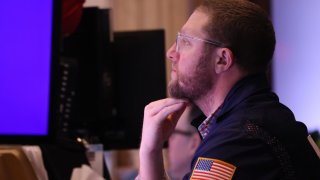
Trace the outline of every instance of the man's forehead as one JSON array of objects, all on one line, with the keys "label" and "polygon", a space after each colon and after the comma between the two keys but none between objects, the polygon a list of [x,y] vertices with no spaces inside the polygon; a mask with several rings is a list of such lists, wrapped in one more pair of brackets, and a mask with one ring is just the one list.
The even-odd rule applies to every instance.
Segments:
[{"label": "man's forehead", "polygon": [[207,13],[206,15],[203,11],[195,10],[189,18],[187,22],[184,25],[181,30],[182,33],[198,36],[202,36],[206,34],[205,33],[203,29],[206,24],[207,24],[208,18]]}]

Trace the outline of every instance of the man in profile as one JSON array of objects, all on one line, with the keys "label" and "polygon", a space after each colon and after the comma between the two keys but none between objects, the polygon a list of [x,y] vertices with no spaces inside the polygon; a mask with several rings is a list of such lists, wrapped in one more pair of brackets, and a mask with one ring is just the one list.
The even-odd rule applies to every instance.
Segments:
[{"label": "man in profile", "polygon": [[308,133],[306,126],[302,122],[297,122],[291,110],[279,102],[278,96],[272,92],[265,74],[273,55],[276,41],[273,26],[267,15],[260,7],[246,0],[205,0],[193,13],[177,35],[176,42],[167,52],[167,56],[172,62],[171,80],[169,84],[169,90],[171,97],[150,103],[145,107],[140,154],[140,167],[139,178],[145,180],[167,179],[163,164],[162,149],[163,144],[173,132],[179,118],[187,106],[191,103],[199,107],[207,118],[196,126],[202,137],[202,141],[193,158],[190,171],[185,175],[184,179],[244,179],[297,179],[320,180],[320,161],[307,139]]}]

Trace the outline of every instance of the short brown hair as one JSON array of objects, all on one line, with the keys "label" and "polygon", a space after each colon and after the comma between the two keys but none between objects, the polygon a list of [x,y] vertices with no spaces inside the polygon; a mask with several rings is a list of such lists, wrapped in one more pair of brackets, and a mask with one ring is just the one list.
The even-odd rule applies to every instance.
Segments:
[{"label": "short brown hair", "polygon": [[208,24],[203,28],[210,38],[221,42],[231,49],[236,58],[236,64],[238,64],[240,68],[250,73],[265,72],[272,58],[274,51],[276,41],[273,26],[266,12],[257,5],[246,0],[204,0],[202,4],[199,6],[198,10],[202,11],[208,14],[209,18]]}]

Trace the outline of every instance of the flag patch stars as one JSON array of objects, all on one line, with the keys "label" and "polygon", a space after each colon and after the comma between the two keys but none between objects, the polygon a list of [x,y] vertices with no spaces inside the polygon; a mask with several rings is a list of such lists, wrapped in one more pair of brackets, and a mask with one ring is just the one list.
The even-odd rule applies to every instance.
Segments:
[{"label": "flag patch stars", "polygon": [[193,180],[210,180],[214,179],[221,180],[231,180],[236,169],[236,167],[230,164],[220,160],[207,158],[199,157],[194,168],[190,179]]}]

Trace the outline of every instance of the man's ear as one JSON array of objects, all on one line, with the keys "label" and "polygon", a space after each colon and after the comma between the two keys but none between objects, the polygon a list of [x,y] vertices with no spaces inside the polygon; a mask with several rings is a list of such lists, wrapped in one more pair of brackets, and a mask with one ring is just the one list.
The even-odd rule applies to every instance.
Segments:
[{"label": "man's ear", "polygon": [[228,70],[234,63],[234,56],[231,50],[227,48],[218,48],[217,51],[217,58],[215,62],[215,71],[218,75],[219,74],[223,72]]}]

